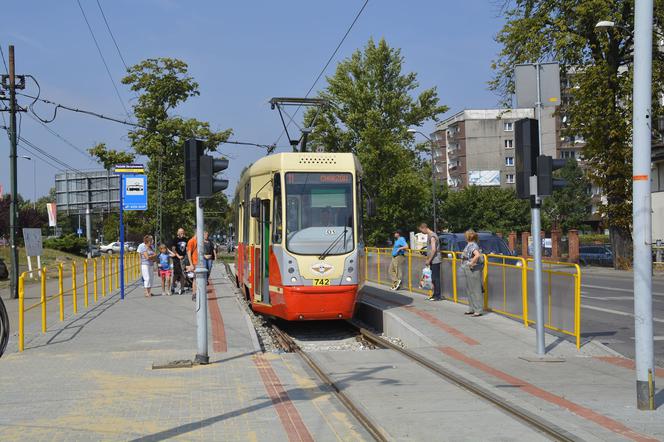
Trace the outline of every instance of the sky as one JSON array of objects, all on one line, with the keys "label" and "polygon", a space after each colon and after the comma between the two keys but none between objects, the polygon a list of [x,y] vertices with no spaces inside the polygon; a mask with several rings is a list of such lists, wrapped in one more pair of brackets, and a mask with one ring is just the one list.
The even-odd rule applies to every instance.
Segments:
[{"label": "sky", "polygon": [[[275,96],[304,96],[363,4],[363,0],[308,1],[304,0],[275,1],[99,0],[125,61],[130,66],[147,58],[174,57],[186,61],[201,93],[174,111],[179,115],[209,121],[213,129],[233,129],[232,140],[269,144],[274,143],[283,130],[277,110],[270,110],[269,99]],[[463,109],[496,107],[499,98],[486,87],[492,75],[490,64],[500,49],[493,39],[504,22],[493,0],[439,1],[371,0],[325,73],[331,76],[337,63],[364,46],[370,38],[385,38],[389,45],[402,50],[405,72],[417,72],[421,90],[436,86],[442,104],[449,106],[449,114]],[[42,98],[119,118],[126,117],[76,0],[25,0],[3,4],[3,25],[0,29],[0,41],[6,58],[9,44],[15,45],[16,74],[30,74],[40,82]],[[48,129],[22,113],[20,135],[77,170],[94,170],[102,167],[80,151],[104,141],[110,148],[128,150],[127,126],[61,110]],[[125,106],[130,110],[135,95],[119,82],[125,69],[103,20],[97,0],[80,0]],[[47,194],[58,171],[40,159],[20,146],[18,155],[32,156],[33,160],[18,159],[18,192],[29,199]],[[228,195],[232,194],[242,169],[265,154],[260,148],[223,145],[219,151],[230,158]],[[0,136],[0,184],[9,192],[9,144],[7,136]],[[53,106],[38,103],[34,108],[42,118],[53,116]],[[28,80],[27,94],[36,93],[35,84]],[[277,151],[290,151],[283,137]],[[434,122],[426,122],[424,132],[430,132]],[[313,91],[325,87],[324,76]],[[19,105],[29,105],[28,99],[20,97]],[[53,130],[75,147],[52,134]]]}]

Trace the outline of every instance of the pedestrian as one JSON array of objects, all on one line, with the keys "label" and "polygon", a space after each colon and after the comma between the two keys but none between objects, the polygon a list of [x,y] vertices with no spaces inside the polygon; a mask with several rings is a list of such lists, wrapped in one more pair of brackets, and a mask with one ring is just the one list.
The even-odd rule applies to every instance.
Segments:
[{"label": "pedestrian", "polygon": [[188,261],[188,265],[185,270],[189,273],[190,271],[193,275],[192,290],[192,300],[196,300],[196,285],[195,272],[198,261],[197,238],[195,233],[189,240],[186,247]]},{"label": "pedestrian", "polygon": [[142,243],[138,246],[137,251],[139,253],[141,264],[141,271],[145,292],[145,296],[148,297],[152,296],[151,292],[153,276],[153,265],[156,255],[152,247],[153,239],[151,235],[145,235]]},{"label": "pedestrian", "polygon": [[204,252],[205,266],[207,269],[207,282],[209,286],[209,281],[214,261],[216,258],[216,248],[215,243],[209,238],[209,234],[206,230],[204,233]]},{"label": "pedestrian", "polygon": [[432,272],[432,282],[433,286],[432,293],[427,300],[434,301],[438,301],[442,300],[441,289],[441,260],[439,244],[439,239],[436,233],[431,230],[426,223],[421,223],[419,227],[420,232],[427,235],[427,253],[425,262]]},{"label": "pedestrian", "polygon": [[187,255],[186,249],[187,245],[187,240],[184,228],[179,228],[175,239],[171,243],[171,250],[173,253],[172,259],[173,263],[173,272],[171,292],[174,294],[176,283],[179,283],[178,294],[181,294],[187,287],[187,282],[183,271],[184,261]]},{"label": "pedestrian", "polygon": [[162,294],[169,295],[173,293],[171,284],[172,270],[172,263],[171,263],[174,253],[168,249],[166,245],[162,243],[159,247],[160,252],[158,256],[159,275],[160,275],[162,286]]},{"label": "pedestrian", "polygon": [[464,314],[471,315],[475,317],[482,316],[484,308],[484,298],[482,289],[483,261],[482,253],[478,244],[478,235],[474,230],[470,229],[465,232],[465,238],[467,243],[462,253],[462,261],[461,270],[464,278],[469,308]]},{"label": "pedestrian", "polygon": [[401,230],[396,230],[394,233],[394,242],[392,250],[392,258],[390,264],[389,270],[392,280],[392,290],[398,290],[401,285],[403,277],[403,267],[405,259],[405,254],[408,246]]}]

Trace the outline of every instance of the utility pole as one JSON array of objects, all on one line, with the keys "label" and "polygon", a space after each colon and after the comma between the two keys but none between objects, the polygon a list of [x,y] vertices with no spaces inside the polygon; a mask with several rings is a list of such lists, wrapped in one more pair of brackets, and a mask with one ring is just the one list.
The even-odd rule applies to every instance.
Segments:
[{"label": "utility pole", "polygon": [[10,126],[9,130],[10,142],[10,187],[11,191],[10,212],[10,248],[11,258],[10,295],[12,299],[18,299],[18,252],[17,245],[18,213],[17,166],[17,137],[16,114],[17,110],[16,101],[16,85],[15,64],[14,45],[9,45],[9,81],[10,103]]},{"label": "utility pole", "polygon": [[652,289],[652,234],[650,177],[651,169],[651,120],[653,0],[635,0],[634,36],[633,120],[633,242],[635,343],[637,406],[639,410],[655,410],[654,395],[655,390],[653,338]]}]

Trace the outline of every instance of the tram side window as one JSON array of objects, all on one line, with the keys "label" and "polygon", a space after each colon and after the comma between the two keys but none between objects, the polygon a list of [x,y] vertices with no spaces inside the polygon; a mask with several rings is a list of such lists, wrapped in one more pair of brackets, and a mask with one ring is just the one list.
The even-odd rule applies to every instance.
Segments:
[{"label": "tram side window", "polygon": [[280,244],[282,241],[282,206],[281,185],[281,181],[280,174],[274,174],[273,198],[273,202],[274,206],[273,211],[273,240],[272,238],[274,244]]},{"label": "tram side window", "polygon": [[356,189],[356,203],[357,221],[358,241],[362,243],[364,239],[363,234],[363,220],[364,210],[362,186],[362,180],[357,178]]}]

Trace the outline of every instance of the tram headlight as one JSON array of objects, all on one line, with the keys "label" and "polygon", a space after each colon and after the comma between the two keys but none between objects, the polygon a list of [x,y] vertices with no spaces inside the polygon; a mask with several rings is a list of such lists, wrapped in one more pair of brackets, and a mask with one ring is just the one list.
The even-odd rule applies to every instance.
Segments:
[{"label": "tram headlight", "polygon": [[352,281],[352,277],[351,276],[347,276],[346,279],[347,282],[351,282]]},{"label": "tram headlight", "polygon": [[297,283],[297,277],[293,276],[292,278],[291,276],[291,282],[295,283],[296,281]]},{"label": "tram headlight", "polygon": [[293,274],[295,271],[296,270],[292,267],[289,267],[288,269],[288,273]]}]

